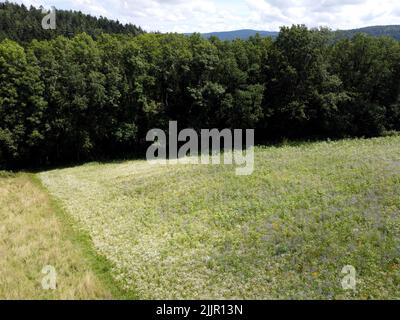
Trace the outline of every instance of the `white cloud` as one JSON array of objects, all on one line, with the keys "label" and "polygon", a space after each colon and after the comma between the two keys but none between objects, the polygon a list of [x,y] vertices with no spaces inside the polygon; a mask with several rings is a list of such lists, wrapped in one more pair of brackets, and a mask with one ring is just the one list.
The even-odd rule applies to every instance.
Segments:
[{"label": "white cloud", "polygon": [[397,0],[322,0],[318,1],[308,0],[245,0],[252,11],[259,12],[258,17],[258,23],[261,25],[271,26],[275,28],[281,21],[284,24],[305,24],[311,27],[322,26],[328,26],[334,29],[341,28],[354,28],[372,25],[383,24],[399,24],[400,22],[396,15],[399,5]]},{"label": "white cloud", "polygon": [[305,24],[311,27],[322,26],[328,26],[334,29],[339,28],[344,29],[383,24],[400,24],[400,7],[398,0],[259,0],[69,0],[18,0],[28,4],[51,6],[62,9],[79,10],[99,16],[100,15],[126,22],[130,22],[142,26],[145,30],[154,31],[191,32],[195,31],[204,32],[230,30],[248,28],[263,30],[277,30],[281,25]]}]

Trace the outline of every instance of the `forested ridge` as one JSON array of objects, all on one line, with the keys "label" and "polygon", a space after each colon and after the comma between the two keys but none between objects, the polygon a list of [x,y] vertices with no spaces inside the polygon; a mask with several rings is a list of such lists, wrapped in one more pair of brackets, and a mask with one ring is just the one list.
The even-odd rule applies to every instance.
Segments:
[{"label": "forested ridge", "polygon": [[216,38],[204,39],[199,33],[188,36],[173,34],[108,34],[100,31],[97,35],[81,33],[74,36],[51,36],[49,40],[17,41],[6,39],[0,42],[0,167],[58,164],[69,162],[121,157],[143,149],[147,130],[154,128],[167,129],[169,120],[177,120],[180,128],[255,128],[258,142],[276,141],[280,139],[335,138],[363,136],[379,136],[400,128],[400,42],[386,37],[375,38],[363,34],[335,42],[329,29],[309,30],[304,26],[296,25],[291,27],[283,27],[275,40],[255,36],[248,40],[222,41]]},{"label": "forested ridge", "polygon": [[[384,26],[373,26],[356,29],[346,30],[341,30],[331,31],[335,40],[338,40],[346,38],[351,38],[358,34],[363,33],[369,35],[378,37],[381,36],[386,36],[391,37],[397,40],[400,40],[400,25],[388,25]],[[203,37],[208,38],[215,36],[223,40],[233,40],[238,39],[247,40],[248,38],[257,34],[264,37],[270,37],[275,38],[278,34],[278,32],[272,31],[260,31],[249,29],[243,29],[241,30],[228,31],[220,32],[216,32],[206,33],[202,34]]]},{"label": "forested ridge", "polygon": [[386,26],[373,26],[356,29],[348,30],[342,30],[336,31],[336,36],[339,38],[350,38],[356,35],[356,34],[363,33],[373,36],[388,36],[398,40],[400,40],[400,25],[388,25]]},{"label": "forested ridge", "polygon": [[28,9],[24,4],[19,5],[5,1],[0,3],[0,41],[7,38],[22,43],[28,43],[34,39],[41,40],[50,40],[60,35],[71,37],[80,33],[84,32],[94,37],[96,37],[103,33],[136,35],[144,32],[141,28],[131,24],[125,24],[102,17],[99,18],[76,11],[70,11],[57,9],[56,20],[57,29],[51,30],[46,30],[42,28],[42,19],[47,15],[42,12],[43,7],[37,8],[30,6]]}]

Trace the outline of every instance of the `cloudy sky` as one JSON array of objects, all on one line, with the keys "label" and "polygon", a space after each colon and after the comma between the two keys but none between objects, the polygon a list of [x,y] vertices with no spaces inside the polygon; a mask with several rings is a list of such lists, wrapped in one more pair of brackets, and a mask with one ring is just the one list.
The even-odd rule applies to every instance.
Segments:
[{"label": "cloudy sky", "polygon": [[104,16],[124,22],[130,22],[140,26],[148,31],[175,32],[200,32],[223,31],[241,29],[252,29],[272,31],[278,30],[280,25],[305,24],[310,27],[323,26],[328,26],[334,29],[347,29],[373,25],[400,24],[400,0],[394,0],[68,0],[15,0],[28,5],[32,4],[36,6],[42,5],[46,7],[53,6],[59,9],[69,9],[78,10],[98,16]]}]

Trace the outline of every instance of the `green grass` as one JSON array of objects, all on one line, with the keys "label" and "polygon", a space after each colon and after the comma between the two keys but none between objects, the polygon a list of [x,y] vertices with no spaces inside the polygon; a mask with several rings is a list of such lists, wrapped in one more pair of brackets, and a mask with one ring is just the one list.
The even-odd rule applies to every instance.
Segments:
[{"label": "green grass", "polygon": [[[77,167],[39,173],[41,180],[83,231],[89,234],[98,253],[106,257],[113,268],[110,272],[121,288],[136,293],[138,298],[175,299],[250,299],[285,298],[308,299],[367,299],[400,298],[400,137],[312,143],[292,146],[256,148],[255,170],[252,176],[236,176],[233,166],[209,166],[199,165],[155,166],[143,161],[103,164],[94,163]],[[344,291],[341,286],[342,268],[346,265],[353,265],[357,271],[357,291]]]}]

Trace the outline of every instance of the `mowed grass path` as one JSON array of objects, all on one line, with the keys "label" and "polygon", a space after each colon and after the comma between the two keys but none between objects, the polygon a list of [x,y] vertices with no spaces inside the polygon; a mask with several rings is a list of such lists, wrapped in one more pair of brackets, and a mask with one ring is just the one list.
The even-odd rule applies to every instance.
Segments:
[{"label": "mowed grass path", "polygon": [[[96,249],[114,265],[113,275],[124,288],[134,291],[141,298],[237,299],[295,298],[299,299],[400,298],[400,136],[379,139],[313,143],[294,146],[256,148],[255,173],[250,176],[236,176],[233,166],[209,166],[199,165],[155,166],[142,161],[88,165],[40,173],[40,177],[51,193],[59,199],[67,211],[91,237]],[[355,292],[342,290],[341,281],[344,276],[341,271],[345,265],[353,265],[357,272],[357,288]]]},{"label": "mowed grass path", "polygon": [[[78,239],[67,220],[34,176],[30,174],[12,174],[0,172],[0,299],[107,299],[112,297],[112,293],[93,271],[93,264],[86,249]],[[44,274],[40,273],[47,264],[53,266],[57,274],[56,281],[57,286],[55,290],[44,290],[41,284]]]}]

